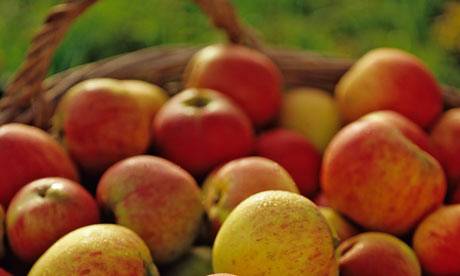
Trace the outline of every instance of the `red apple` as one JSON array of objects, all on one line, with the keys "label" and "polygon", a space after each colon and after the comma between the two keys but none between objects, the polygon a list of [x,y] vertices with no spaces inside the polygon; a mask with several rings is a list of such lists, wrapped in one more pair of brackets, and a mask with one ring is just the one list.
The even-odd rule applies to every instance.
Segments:
[{"label": "red apple", "polygon": [[412,54],[398,49],[386,48],[379,48],[369,52],[359,59],[339,81],[335,89],[335,95],[344,118],[349,121],[353,121],[370,112],[378,110],[391,110],[399,112],[421,126],[426,127],[430,126],[440,113],[442,108],[441,90],[433,74],[422,61]]},{"label": "red apple", "polygon": [[11,276],[13,275],[3,269],[1,267],[0,270],[0,276]]},{"label": "red apple", "polygon": [[385,233],[371,232],[366,232],[350,238],[346,240],[339,246],[337,250],[340,256],[339,261],[340,276],[421,276],[421,269],[420,264],[414,252],[406,243],[394,236]]},{"label": "red apple", "polygon": [[5,231],[4,227],[5,223],[4,224],[5,218],[5,213],[4,209],[0,203],[0,259],[4,257],[5,253],[4,238]]},{"label": "red apple", "polygon": [[215,91],[207,89],[196,89],[192,88],[183,91],[171,98],[159,111],[154,120],[154,131],[156,138],[156,146],[158,151],[162,156],[184,168],[195,176],[202,176],[211,170],[217,165],[236,158],[249,155],[253,149],[254,139],[253,128],[247,116],[231,101],[225,96]]},{"label": "red apple", "polygon": [[263,126],[273,120],[279,111],[282,93],[281,90],[281,75],[278,68],[269,58],[258,51],[240,45],[232,44],[227,45],[221,44],[216,44],[204,48],[196,53],[191,59],[187,65],[184,75],[184,86],[188,88],[192,87],[213,89],[225,94],[235,101],[249,116],[255,126]]},{"label": "red apple", "polygon": [[167,99],[166,93],[159,87],[146,82],[135,80],[119,80],[104,78],[102,79],[90,79],[77,84],[68,91],[60,101],[53,119],[53,131],[60,138],[70,154],[82,168],[90,174],[99,175],[112,164],[127,157],[145,153],[151,144],[152,138],[152,131],[151,126],[153,118],[159,108]]},{"label": "red apple", "polygon": [[24,186],[13,198],[7,210],[6,217],[6,230],[9,243],[12,250],[21,260],[28,263],[32,263],[36,260],[55,242],[60,238],[69,232],[81,227],[99,222],[99,210],[95,199],[80,184],[64,178],[56,178],[50,177],[36,180]]},{"label": "red apple", "polygon": [[430,135],[440,154],[440,161],[444,168],[449,182],[449,186],[452,190],[456,188],[456,183],[460,183],[460,108],[454,108],[445,112],[435,124]]},{"label": "red apple", "polygon": [[63,177],[78,181],[79,178],[77,169],[67,154],[64,148],[46,132],[36,127],[20,124],[13,123],[0,126],[0,202],[6,209],[11,199],[18,190],[26,184],[32,181],[40,178],[52,176]]},{"label": "red apple", "polygon": [[389,123],[395,126],[399,130],[410,140],[419,147],[433,156],[439,160],[439,155],[437,150],[433,142],[425,131],[418,125],[403,115],[397,112],[389,110],[383,110],[379,111],[376,111],[369,113],[360,119],[367,120],[381,120]]},{"label": "red apple", "polygon": [[319,174],[321,162],[321,153],[302,135],[290,130],[278,128],[279,129],[272,129],[261,134],[256,141],[255,154],[261,156],[271,159],[281,165],[292,177],[302,195],[310,198],[318,191],[319,185]]},{"label": "red apple", "polygon": [[385,232],[396,235],[404,235],[414,228],[420,219],[442,204],[446,191],[446,185],[444,173],[441,166],[437,160],[429,154],[418,147],[407,138],[392,124],[379,120],[359,120],[349,124],[337,133],[327,148],[323,158],[321,176],[321,187],[325,194],[331,207],[342,213],[367,230]]},{"label": "red apple", "polygon": [[418,225],[414,234],[412,243],[415,251],[421,263],[423,270],[429,275],[443,276],[460,275],[460,203],[451,205],[443,206],[430,214]]},{"label": "red apple", "polygon": [[276,162],[263,157],[250,156],[236,159],[226,163],[208,175],[203,184],[203,203],[215,234],[217,233],[221,226],[233,209],[245,199],[259,192],[270,190],[280,190],[287,191],[298,194],[299,192],[294,181],[288,172]]},{"label": "red apple", "polygon": [[197,236],[204,211],[201,202],[201,192],[193,177],[183,169],[167,160],[159,157],[143,155],[131,157],[118,162],[109,168],[102,176],[97,188],[97,198],[100,205],[105,210],[113,213],[116,223],[128,227],[138,234],[146,243],[149,248],[155,262],[161,265],[170,263],[178,258],[189,249]]}]

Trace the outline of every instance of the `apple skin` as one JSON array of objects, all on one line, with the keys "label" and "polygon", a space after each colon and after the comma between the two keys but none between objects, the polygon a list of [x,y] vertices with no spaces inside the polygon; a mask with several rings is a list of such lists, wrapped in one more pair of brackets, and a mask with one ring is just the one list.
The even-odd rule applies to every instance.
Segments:
[{"label": "apple skin", "polygon": [[385,121],[390,123],[400,130],[402,133],[404,135],[415,144],[425,151],[429,153],[439,161],[439,153],[429,135],[418,125],[403,115],[397,112],[389,110],[381,110],[368,113],[360,119],[365,120],[380,120]]},{"label": "apple skin", "polygon": [[214,231],[214,236],[233,209],[245,199],[256,193],[268,190],[283,190],[299,194],[297,186],[287,171],[276,162],[264,157],[259,157],[253,156],[251,157],[245,157],[233,160],[221,166],[211,173],[205,180],[202,187],[203,193],[203,203]]},{"label": "apple skin", "polygon": [[218,273],[216,274],[210,274],[206,276],[238,276],[234,274],[222,273]]},{"label": "apple skin", "polygon": [[421,276],[421,269],[420,264],[413,250],[405,242],[390,234],[375,232],[362,233],[344,241],[337,249],[340,256],[339,263],[340,276],[386,276],[390,275],[395,276]]},{"label": "apple skin", "polygon": [[4,237],[5,231],[5,212],[3,207],[0,203],[0,259],[4,257],[5,253]]},{"label": "apple skin", "polygon": [[239,204],[230,214],[222,226],[218,233],[213,246],[213,267],[215,273],[231,273],[242,276],[262,275],[266,276],[291,275],[316,275],[329,276],[338,275],[338,268],[332,232],[325,218],[311,201],[303,196],[286,191],[264,191],[251,196]]},{"label": "apple skin", "polygon": [[160,87],[146,82],[135,80],[118,80],[106,78],[90,79],[77,84],[66,93],[59,103],[53,119],[53,132],[61,141],[75,161],[88,173],[99,176],[103,171],[116,162],[127,157],[145,153],[149,148],[153,139],[151,127],[152,121],[157,111],[167,101],[167,95]]},{"label": "apple skin", "polygon": [[60,239],[49,248],[37,261],[30,270],[28,276],[63,275],[80,275],[103,276],[107,275],[118,276],[130,275],[135,276],[159,276],[158,270],[153,262],[148,248],[142,239],[138,235],[128,228],[119,225],[111,224],[96,224],[79,228],[69,233]]},{"label": "apple skin", "polygon": [[187,65],[184,74],[184,87],[189,88],[193,87],[213,89],[223,93],[233,100],[244,110],[251,120],[255,127],[260,127],[266,125],[274,120],[279,111],[282,99],[281,84],[281,73],[275,64],[266,56],[260,52],[241,45],[233,44],[215,44],[206,47],[197,52],[190,60]]},{"label": "apple skin", "polygon": [[428,275],[445,276],[460,275],[460,249],[460,204],[444,205],[427,216],[423,220],[417,227],[413,236],[412,244],[424,271]]},{"label": "apple skin", "polygon": [[187,89],[172,97],[159,111],[154,120],[154,131],[156,138],[156,147],[160,155],[180,166],[196,177],[202,177],[219,164],[251,154],[254,146],[254,131],[249,119],[242,110],[224,95],[212,90],[191,88]]},{"label": "apple skin", "polygon": [[261,133],[256,140],[255,151],[255,155],[265,157],[274,161],[281,165],[291,175],[301,194],[309,198],[313,197],[319,189],[319,177],[321,161],[321,153],[305,137],[298,133],[287,129],[276,128]]},{"label": "apple skin", "polygon": [[340,79],[335,89],[335,94],[342,114],[345,120],[353,121],[370,112],[378,110],[391,110],[399,112],[424,128],[430,126],[440,113],[442,109],[442,98],[439,85],[433,74],[419,58],[407,52],[392,48],[378,48],[368,52],[357,61]]},{"label": "apple skin", "polygon": [[305,136],[307,140],[314,144],[318,151],[323,152],[332,138],[343,125],[343,121],[336,99],[329,92],[318,89],[306,87],[299,87],[288,91],[283,96],[283,100],[279,118],[278,126],[296,131]]},{"label": "apple skin", "polygon": [[318,206],[319,210],[326,219],[335,234],[337,239],[338,239],[339,243],[344,241],[358,234],[359,234],[359,230],[354,226],[346,219],[339,213],[330,207]]},{"label": "apple skin", "polygon": [[0,276],[14,276],[3,269],[1,268],[0,268]]},{"label": "apple skin", "polygon": [[64,177],[75,181],[79,181],[79,175],[77,169],[63,147],[46,132],[36,127],[15,123],[0,125],[0,203],[6,209],[15,193],[25,185],[34,180],[45,177]]},{"label": "apple skin", "polygon": [[63,178],[51,177],[36,180],[27,184],[18,191],[13,198],[7,210],[6,217],[6,231],[10,247],[16,256],[23,261],[27,263],[32,263],[38,259],[49,247],[61,237],[75,229],[88,225],[99,223],[99,209],[96,201],[85,188],[76,182]]},{"label": "apple skin", "polygon": [[418,222],[424,216],[442,204],[446,191],[446,185],[444,173],[440,164],[434,157],[422,150],[408,139],[394,125],[378,120],[358,120],[344,127],[333,139],[326,150],[323,158],[321,176],[321,187],[325,194],[331,207],[343,214],[367,230],[385,232],[396,235],[403,235],[409,232]]},{"label": "apple skin", "polygon": [[128,158],[118,162],[109,168],[102,176],[98,184],[96,194],[99,205],[105,210],[113,213],[116,223],[128,227],[141,236],[148,246],[156,263],[162,265],[169,263],[177,259],[189,249],[197,236],[204,210],[201,201],[201,191],[193,177],[180,167],[165,159],[154,156],[141,155]]},{"label": "apple skin", "polygon": [[460,142],[459,144],[460,136],[460,108],[454,108],[447,111],[441,115],[440,119],[436,122],[431,131],[430,136],[439,152],[439,159],[445,170],[449,185],[450,190],[457,188],[456,183],[460,183]]}]

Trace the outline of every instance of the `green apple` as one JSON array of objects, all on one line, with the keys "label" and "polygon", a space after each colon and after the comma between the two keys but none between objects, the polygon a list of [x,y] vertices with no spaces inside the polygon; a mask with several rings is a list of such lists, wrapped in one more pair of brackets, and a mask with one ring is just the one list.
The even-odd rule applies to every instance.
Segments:
[{"label": "green apple", "polygon": [[212,262],[212,248],[205,246],[198,246],[190,249],[186,254],[176,261],[168,266],[167,268],[162,270],[161,275],[164,276],[201,276],[213,273]]}]

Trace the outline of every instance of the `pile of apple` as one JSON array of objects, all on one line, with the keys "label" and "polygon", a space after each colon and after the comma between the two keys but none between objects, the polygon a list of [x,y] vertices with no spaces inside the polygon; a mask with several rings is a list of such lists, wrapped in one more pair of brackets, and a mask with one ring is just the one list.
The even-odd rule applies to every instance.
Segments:
[{"label": "pile of apple", "polygon": [[[58,103],[50,133],[32,126],[11,123],[0,127],[0,222],[1,254],[27,268],[28,275],[132,275],[193,276],[220,275],[253,276],[335,276],[414,276],[419,275],[460,276],[460,107],[444,111],[439,84],[424,64],[416,57],[401,50],[385,48],[369,51],[340,80],[333,94],[309,87],[284,87],[280,72],[274,63],[260,52],[238,45],[219,45],[206,46],[192,57],[184,72],[183,91],[171,96],[158,86],[139,80],[89,79],[71,88]],[[6,270],[14,273],[14,268],[6,261],[0,261]],[[0,275],[11,275],[1,268]]]}]

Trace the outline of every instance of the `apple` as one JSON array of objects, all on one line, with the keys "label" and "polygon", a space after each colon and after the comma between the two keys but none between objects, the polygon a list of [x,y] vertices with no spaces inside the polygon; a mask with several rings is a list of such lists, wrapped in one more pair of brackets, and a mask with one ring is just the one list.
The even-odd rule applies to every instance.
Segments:
[{"label": "apple", "polygon": [[339,213],[335,210],[329,207],[322,206],[318,206],[321,213],[326,219],[338,239],[339,243],[348,239],[358,234],[359,230],[351,223]]},{"label": "apple", "polygon": [[366,232],[347,239],[340,245],[337,250],[340,256],[339,263],[340,276],[386,276],[390,275],[395,276],[421,276],[421,269],[420,264],[414,252],[406,243],[394,236],[389,234],[376,232]]},{"label": "apple", "polygon": [[307,140],[314,144],[318,151],[323,152],[332,138],[342,126],[343,120],[336,101],[332,94],[326,91],[318,89],[306,87],[297,87],[284,94],[279,119],[279,126],[296,131],[305,136]]},{"label": "apple", "polygon": [[159,276],[158,270],[153,262],[148,248],[145,243],[138,235],[128,228],[119,225],[109,224],[96,224],[79,228],[65,235],[55,243],[38,259],[29,272],[28,276],[59,275],[101,275],[122,276],[126,275],[139,276]]},{"label": "apple", "polygon": [[280,106],[282,97],[281,86],[281,74],[278,68],[267,56],[256,50],[241,45],[233,44],[215,44],[206,47],[197,52],[189,61],[184,72],[184,87],[189,88],[195,87],[213,89],[225,94],[237,103],[246,113],[256,127],[264,126],[273,121],[278,113]]},{"label": "apple", "polygon": [[171,98],[159,111],[154,120],[154,131],[156,139],[156,147],[160,155],[182,167],[196,177],[204,176],[217,165],[239,157],[247,156],[253,151],[254,141],[254,131],[249,119],[242,110],[224,95],[212,90],[191,88],[182,91]]},{"label": "apple", "polygon": [[264,191],[248,197],[233,210],[223,224],[218,233],[213,246],[213,267],[215,273],[230,273],[241,276],[247,276],[262,275],[266,276],[293,275],[313,275],[334,276],[338,275],[338,269],[332,233],[327,221],[317,208],[310,200],[301,195],[286,191]]},{"label": "apple", "polygon": [[210,274],[206,276],[238,276],[234,274],[222,273],[218,273],[216,274]]},{"label": "apple", "polygon": [[321,189],[317,194],[312,200],[317,206],[330,207],[328,200],[325,194]]},{"label": "apple", "polygon": [[113,213],[116,223],[128,227],[137,233],[147,244],[156,263],[162,265],[172,262],[188,251],[197,236],[202,217],[204,213],[201,201],[201,191],[193,177],[177,165],[165,159],[154,156],[141,155],[124,159],[111,166],[102,176],[98,184],[96,192],[98,203],[104,210]]},{"label": "apple", "polygon": [[368,52],[357,61],[341,78],[335,87],[335,95],[344,118],[348,121],[353,121],[370,112],[378,110],[392,110],[401,113],[422,127],[429,127],[440,113],[442,108],[442,99],[440,87],[433,74],[422,61],[415,56],[402,50],[391,48],[378,48]]},{"label": "apple", "polygon": [[274,128],[261,133],[256,140],[255,147],[255,155],[265,157],[275,161],[283,167],[291,175],[301,194],[309,198],[315,195],[319,188],[319,176],[321,161],[321,153],[303,136],[296,132],[286,129],[278,128]]},{"label": "apple", "polygon": [[152,121],[157,111],[167,99],[167,95],[160,87],[143,81],[133,80],[118,80],[107,78],[98,78],[84,81],[77,84],[68,91],[60,101],[53,117],[53,132],[62,142],[70,154],[83,169],[90,174],[99,175],[112,164],[127,157],[145,153],[149,148],[153,139],[151,127]]},{"label": "apple", "polygon": [[5,253],[4,237],[5,231],[5,213],[4,209],[0,203],[0,258],[4,257]]},{"label": "apple", "polygon": [[450,191],[457,188],[456,183],[460,183],[460,112],[460,108],[453,108],[442,114],[440,118],[435,124],[431,131],[430,136],[439,152],[439,159],[445,170],[449,185]]},{"label": "apple", "polygon": [[197,246],[189,250],[186,254],[166,268],[161,271],[161,276],[201,276],[206,275],[213,272],[212,265],[212,248],[205,246]]},{"label": "apple", "polygon": [[441,207],[424,218],[422,222],[417,227],[413,236],[412,244],[424,271],[429,275],[443,276],[460,275],[460,221],[460,204],[454,204]]},{"label": "apple", "polygon": [[299,194],[299,190],[289,173],[275,161],[262,157],[251,156],[236,159],[224,164],[211,173],[205,180],[203,184],[203,204],[213,228],[215,235],[227,217],[235,207],[248,197],[259,192],[269,190],[283,190]]},{"label": "apple", "polygon": [[77,183],[68,179],[55,177],[49,177],[36,180],[27,184],[18,191],[13,198],[6,212],[6,231],[9,244],[12,250],[18,258],[27,263],[32,263],[38,259],[49,247],[61,237],[75,229],[88,225],[99,223],[99,210],[96,201],[87,190]]},{"label": "apple", "polygon": [[404,136],[405,136],[415,144],[425,151],[432,155],[434,157],[439,160],[439,154],[433,142],[430,138],[428,134],[418,125],[403,115],[397,112],[389,110],[380,110],[371,112],[361,118],[361,119],[366,120],[380,120],[385,121],[393,125],[401,131]]},{"label": "apple", "polygon": [[6,210],[11,199],[18,190],[26,184],[32,181],[40,178],[52,176],[68,178],[75,181],[79,180],[78,172],[74,164],[63,147],[46,132],[36,127],[15,123],[11,123],[0,126],[0,203]]},{"label": "apple", "polygon": [[0,269],[0,276],[13,276],[13,275],[1,268]]},{"label": "apple", "polygon": [[404,136],[393,124],[379,120],[359,120],[349,124],[339,131],[333,139],[326,150],[323,157],[321,176],[321,187],[325,194],[330,206],[362,226],[365,230],[384,232],[396,235],[403,235],[408,233],[422,217],[441,205],[446,193],[446,183],[444,173],[440,164],[435,158],[421,149]]}]

